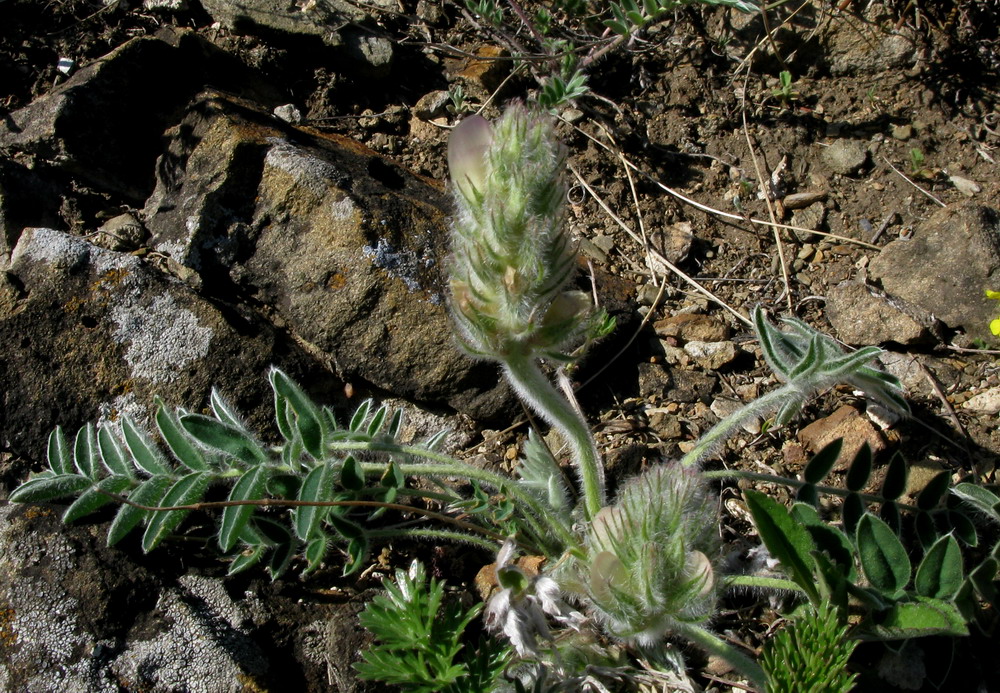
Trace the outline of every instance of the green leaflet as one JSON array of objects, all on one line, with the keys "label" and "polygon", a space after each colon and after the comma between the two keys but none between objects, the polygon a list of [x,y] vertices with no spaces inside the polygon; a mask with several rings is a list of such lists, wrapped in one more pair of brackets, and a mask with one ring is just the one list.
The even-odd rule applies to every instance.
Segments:
[{"label": "green leaflet", "polygon": [[804,527],[793,519],[784,507],[772,499],[757,491],[747,490],[745,494],[747,506],[751,513],[760,536],[768,550],[781,564],[794,580],[806,593],[815,604],[820,600],[814,576],[815,562],[811,553],[816,549],[812,539]]},{"label": "green leaflet", "polygon": [[315,459],[322,459],[324,455],[324,424],[322,415],[320,410],[297,384],[276,367],[269,372],[269,380],[275,395],[278,426],[285,438],[291,441],[294,435],[288,425],[288,416],[282,416],[284,408],[290,408],[294,415],[295,428],[307,452]]},{"label": "green leaflet", "polygon": [[41,503],[48,502],[77,494],[91,486],[93,481],[85,476],[78,474],[43,474],[30,479],[11,493],[9,501],[19,503]]},{"label": "green leaflet", "polygon": [[[200,502],[211,478],[209,474],[204,472],[194,472],[183,477],[172,485],[160,502],[161,507],[167,507],[192,504]],[[181,523],[191,510],[160,511],[153,515],[148,525],[142,541],[142,549],[147,553],[154,548]]]},{"label": "green leaflet", "polygon": [[939,538],[926,554],[918,567],[914,581],[914,588],[920,596],[938,599],[951,600],[956,596],[964,580],[961,551],[957,541],[951,534]]},{"label": "green leaflet", "polygon": [[917,597],[913,600],[894,604],[877,624],[873,624],[864,632],[860,634],[863,639],[896,640],[937,635],[963,636],[968,635],[968,629],[957,607],[952,602],[922,597]]},{"label": "green leaflet", "polygon": [[132,466],[126,459],[121,445],[116,436],[106,427],[102,427],[97,434],[98,444],[103,464],[111,474],[129,477],[133,476]]},{"label": "green leaflet", "polygon": [[89,423],[78,430],[74,446],[74,466],[79,473],[91,479],[96,479],[97,475],[100,470],[94,425]]},{"label": "green leaflet", "polygon": [[[151,515],[152,511],[143,510],[127,504],[122,504],[117,513],[108,531],[107,542],[108,546],[113,546],[126,536],[136,525],[145,520]],[[157,506],[174,481],[170,476],[158,475],[149,478],[129,494],[129,500],[139,505],[150,506]]]},{"label": "green leaflet", "polygon": [[[227,506],[223,511],[218,541],[221,549],[225,552],[232,550],[255,509],[254,505]],[[267,482],[272,470],[264,464],[260,464],[244,473],[233,487],[227,500],[232,501],[255,501],[263,498]]]},{"label": "green leaflet", "polygon": [[159,451],[145,433],[141,432],[129,417],[122,417],[122,430],[125,443],[137,468],[151,476],[170,474],[170,470]]},{"label": "green leaflet", "polygon": [[131,477],[124,475],[114,475],[102,479],[82,494],[67,508],[62,517],[63,522],[67,524],[92,513],[98,509],[115,501],[108,493],[119,494],[129,487],[132,481]]},{"label": "green leaflet", "polygon": [[155,400],[157,405],[155,416],[156,424],[161,436],[175,458],[183,465],[192,471],[207,471],[209,467],[202,453],[193,443],[192,439],[183,431],[175,414],[168,410],[161,399],[157,397]]},{"label": "green leaflet", "polygon": [[201,414],[186,414],[180,418],[180,424],[190,435],[205,446],[223,453],[251,466],[258,465],[269,461],[268,456],[257,442],[244,430],[235,426]]},{"label": "green leaflet", "polygon": [[57,474],[74,474],[74,468],[72,454],[64,433],[61,427],[57,426],[52,432],[49,437],[47,451],[47,460],[52,471]]},{"label": "green leaflet", "polygon": [[895,532],[882,520],[872,514],[864,514],[858,523],[856,531],[856,543],[863,572],[875,589],[888,596],[892,597],[901,593],[910,580],[912,568],[905,549]]},{"label": "green leaflet", "polygon": [[[299,489],[298,500],[308,502],[328,502],[332,500],[334,495],[333,480],[333,464],[332,460],[315,467],[309,472]],[[323,518],[330,512],[330,506],[300,506],[293,509],[294,530],[299,539],[303,541],[309,541],[314,534]]]},{"label": "green leaflet", "polygon": [[826,445],[810,459],[803,472],[803,477],[806,482],[810,484],[819,484],[828,475],[839,458],[843,443],[843,438],[836,438]]}]

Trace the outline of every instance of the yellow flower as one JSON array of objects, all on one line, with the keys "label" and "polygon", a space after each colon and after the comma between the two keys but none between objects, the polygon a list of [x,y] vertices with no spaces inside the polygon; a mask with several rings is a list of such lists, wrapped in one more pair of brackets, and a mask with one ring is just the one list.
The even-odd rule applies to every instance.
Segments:
[{"label": "yellow flower", "polygon": [[[990,322],[990,331],[996,336],[1000,336],[1000,318],[996,318]],[[1000,292],[987,289],[985,291],[986,298],[1000,300]]]}]

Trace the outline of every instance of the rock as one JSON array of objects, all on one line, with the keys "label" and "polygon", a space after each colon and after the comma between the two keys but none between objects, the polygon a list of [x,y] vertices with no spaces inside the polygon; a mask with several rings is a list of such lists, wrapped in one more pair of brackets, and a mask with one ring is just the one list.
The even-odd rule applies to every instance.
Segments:
[{"label": "rock", "polygon": [[204,80],[236,94],[249,94],[262,103],[278,104],[276,91],[261,84],[256,74],[192,32],[163,30],[157,37],[142,37],[131,40],[100,59],[81,68],[72,77],[22,109],[9,114],[0,127],[0,150],[9,156],[16,152],[66,171],[92,187],[124,197],[128,201],[141,204],[153,189],[155,160],[162,150],[161,133],[179,118],[189,99],[199,91]]},{"label": "rock", "polygon": [[949,175],[949,180],[955,187],[958,191],[967,197],[972,197],[983,190],[980,185],[974,181],[957,175]]},{"label": "rock", "polygon": [[638,363],[638,378],[639,396],[647,401],[651,399],[661,399],[670,385],[672,380],[670,371],[658,364],[648,363]]},{"label": "rock", "polygon": [[[826,210],[824,206],[820,201],[801,209],[797,209],[793,212],[790,224],[794,226],[815,231],[821,229],[825,221],[826,214]],[[817,234],[806,231],[795,231],[793,232],[800,242],[812,242],[820,238]]]},{"label": "rock", "polygon": [[930,313],[951,328],[961,330],[969,337],[994,343],[996,339],[989,330],[989,324],[996,316],[996,302],[985,298],[984,290],[1000,286],[1000,213],[991,208],[970,203],[939,210],[915,228],[910,240],[895,240],[888,244],[870,264],[869,271],[872,278],[879,280],[886,291]]},{"label": "rock", "polygon": [[8,300],[0,301],[0,379],[5,385],[5,411],[0,423],[0,437],[10,449],[37,460],[51,431],[58,423],[72,432],[86,421],[98,419],[113,421],[126,414],[143,424],[148,418],[153,397],[159,393],[169,405],[198,406],[216,384],[257,430],[268,431],[273,424],[272,396],[264,376],[272,363],[287,368],[292,375],[303,373],[308,362],[300,348],[288,343],[251,311],[217,300],[211,302],[196,295],[189,286],[156,270],[138,257],[106,250],[66,233],[43,228],[26,230],[14,250],[9,271],[0,278]]},{"label": "rock", "polygon": [[444,90],[437,90],[428,93],[421,97],[413,107],[413,115],[422,120],[429,121],[447,115],[447,107],[451,100],[449,92]]},{"label": "rock", "polygon": [[107,548],[104,537],[107,523],[82,527],[64,526],[59,519],[57,506],[0,506],[0,644],[0,678],[4,690],[38,693],[145,691],[153,693],[277,690],[330,691],[330,680],[338,682],[335,689],[351,693],[376,690],[374,685],[357,682],[349,669],[366,637],[355,627],[357,607],[355,603],[331,604],[328,599],[293,586],[288,597],[282,584],[256,578],[220,578],[196,573],[212,566],[200,566],[185,574],[198,557],[165,545],[145,557],[137,547]]},{"label": "rock", "polygon": [[[712,412],[718,419],[722,420],[739,411],[745,406],[744,403],[734,399],[717,397],[710,403],[710,408]],[[741,426],[742,430],[753,435],[759,434],[761,430],[761,420],[758,416],[744,422]]]},{"label": "rock", "polygon": [[172,133],[172,140],[158,168],[158,183],[143,212],[156,249],[199,273],[208,290],[225,294],[235,288],[272,310],[301,344],[333,363],[343,380],[361,379],[411,401],[446,405],[479,419],[497,416],[513,403],[508,387],[499,383],[496,366],[471,360],[458,350],[445,306],[442,262],[448,253],[445,218],[448,202],[444,192],[352,140],[330,135],[313,135],[217,95],[207,94]]},{"label": "rock", "polygon": [[960,405],[964,409],[987,414],[995,414],[1000,413],[1000,387],[994,387],[978,393]]},{"label": "rock", "polygon": [[714,342],[726,340],[729,336],[729,328],[727,324],[714,316],[692,313],[680,313],[655,322],[653,327],[657,335],[662,338],[675,338],[683,342],[691,341]]},{"label": "rock", "polygon": [[738,351],[734,343],[730,341],[709,342],[701,341],[689,341],[684,345],[684,349],[699,366],[707,370],[717,370],[730,363],[737,357]]},{"label": "rock", "polygon": [[674,440],[683,437],[683,428],[680,419],[677,415],[661,411],[650,414],[649,419],[649,427],[661,440]]},{"label": "rock", "polygon": [[906,345],[930,344],[936,342],[932,331],[936,329],[933,316],[919,308],[875,288],[855,280],[848,280],[829,289],[827,295],[827,317],[841,340],[852,345],[874,345],[890,342]]},{"label": "rock", "polygon": [[99,228],[93,239],[94,244],[102,248],[118,251],[130,251],[138,249],[148,235],[147,231],[133,213],[126,213],[110,219]]},{"label": "rock", "polygon": [[[341,39],[336,28],[343,25],[345,21],[358,22],[367,18],[370,14],[363,6],[340,0],[314,0],[308,3],[308,10],[296,3],[279,0],[242,0],[236,3],[229,0],[201,0],[201,5],[213,20],[234,33],[259,35],[272,37],[276,35],[291,38],[315,37],[328,46],[341,46]],[[394,4],[388,0],[374,0],[370,5],[377,9],[396,9]]]},{"label": "rock", "polygon": [[670,386],[664,394],[663,401],[684,403],[707,402],[716,384],[716,378],[708,374],[690,370],[675,369],[671,374],[672,381]]},{"label": "rock", "polygon": [[0,157],[0,267],[5,267],[9,259],[10,252],[24,228],[31,226],[57,226],[61,221],[59,214],[62,191],[58,185],[43,178],[34,171],[12,160]]},{"label": "rock", "polygon": [[874,456],[886,448],[883,438],[868,419],[851,405],[843,405],[829,416],[812,422],[800,431],[797,436],[800,443],[810,452],[814,454],[837,438],[843,439],[843,446],[835,470],[840,471],[847,469],[859,449],[867,442]]},{"label": "rock", "polygon": [[865,145],[857,140],[845,139],[838,139],[822,151],[821,158],[833,173],[846,176],[851,176],[859,172],[862,167],[868,162],[868,151]]},{"label": "rock", "polygon": [[822,60],[828,63],[830,71],[834,76],[859,75],[872,75],[910,67],[918,60],[919,43],[914,31],[904,26],[893,29],[894,22],[883,6],[869,5],[865,12],[864,21],[841,21],[834,19],[825,25],[826,30],[820,37],[824,47],[820,54]]},{"label": "rock", "polygon": [[389,39],[362,28],[351,27],[343,29],[344,55],[353,62],[357,76],[363,79],[380,80],[385,78],[390,74],[394,55],[393,43]]}]

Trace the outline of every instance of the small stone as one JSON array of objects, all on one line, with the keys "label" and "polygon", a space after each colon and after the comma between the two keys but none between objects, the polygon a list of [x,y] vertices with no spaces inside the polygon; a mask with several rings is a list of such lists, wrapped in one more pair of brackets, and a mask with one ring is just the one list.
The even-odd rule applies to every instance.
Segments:
[{"label": "small stone", "polygon": [[972,197],[977,193],[981,192],[981,186],[977,183],[967,178],[955,175],[949,177],[950,181],[960,193],[968,197]]},{"label": "small stone", "polygon": [[995,414],[1000,413],[1000,387],[994,387],[979,393],[973,396],[961,405],[963,409],[975,411],[987,414]]},{"label": "small stone", "polygon": [[654,323],[654,330],[660,338],[674,337],[684,342],[690,341],[719,342],[729,338],[729,328],[727,324],[712,316],[693,313],[680,313],[663,319]]},{"label": "small stone", "polygon": [[683,348],[698,365],[707,370],[716,370],[734,361],[738,353],[734,343],[730,341],[711,342],[689,341]]},{"label": "small stone", "polygon": [[856,174],[868,161],[868,151],[864,144],[856,140],[846,139],[838,139],[823,151],[822,159],[833,172],[841,175],[850,176]]},{"label": "small stone", "polygon": [[300,110],[293,104],[286,104],[277,107],[273,110],[273,114],[278,118],[286,122],[293,124],[299,124],[302,120],[302,115]]},{"label": "small stone", "polygon": [[127,213],[111,218],[101,226],[93,239],[94,245],[110,250],[119,251],[131,251],[139,248],[149,234],[135,215]]},{"label": "small stone", "polygon": [[827,192],[804,192],[800,193],[796,193],[785,196],[782,201],[786,209],[792,210],[803,209],[812,205],[818,202],[823,202],[827,196]]},{"label": "small stone", "polygon": [[662,398],[672,381],[670,372],[658,364],[644,363],[638,364],[638,378],[639,394],[643,399],[654,398]]},{"label": "small stone", "polygon": [[683,435],[683,429],[679,417],[675,415],[665,412],[657,412],[649,415],[649,426],[650,430],[663,440],[671,440],[679,438]]},{"label": "small stone", "polygon": [[797,437],[800,443],[813,454],[837,438],[843,439],[843,446],[835,470],[842,471],[847,468],[862,445],[867,442],[874,455],[887,448],[881,436],[868,419],[852,406],[844,405],[829,416],[813,422],[801,430]]},{"label": "small stone", "polygon": [[611,237],[604,235],[598,235],[593,238],[593,244],[607,254],[613,250],[615,244],[613,239]]},{"label": "small stone", "polygon": [[808,231],[794,231],[795,235],[800,241],[805,243],[814,242],[818,239],[818,235],[809,231],[819,230],[825,221],[826,213],[826,209],[822,203],[818,202],[802,209],[798,209],[794,211],[791,219],[791,225],[797,227],[810,230]]},{"label": "small stone", "polygon": [[450,96],[448,92],[444,90],[437,90],[428,93],[421,97],[413,107],[413,114],[418,118],[425,121],[429,121],[446,114],[446,108],[450,100]]},{"label": "small stone", "polygon": [[904,124],[900,125],[893,125],[891,133],[892,137],[897,140],[904,141],[909,140],[913,135],[913,127],[909,124]]},{"label": "small stone", "polygon": [[[727,418],[744,407],[744,405],[741,401],[725,398],[715,398],[712,402],[710,406],[711,411],[721,420]],[[759,418],[754,418],[742,424],[741,428],[748,433],[755,435],[761,432],[761,422]]]}]

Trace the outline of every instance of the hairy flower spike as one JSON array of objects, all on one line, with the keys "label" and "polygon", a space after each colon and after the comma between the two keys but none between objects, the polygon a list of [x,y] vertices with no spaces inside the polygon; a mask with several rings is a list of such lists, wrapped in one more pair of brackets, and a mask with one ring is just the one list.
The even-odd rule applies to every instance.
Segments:
[{"label": "hairy flower spike", "polygon": [[551,119],[530,113],[524,106],[514,105],[492,126],[480,116],[469,117],[455,128],[449,142],[449,163],[457,208],[453,224],[453,260],[451,266],[452,308],[469,352],[488,358],[502,359],[511,354],[528,357],[565,358],[564,350],[588,329],[595,313],[588,296],[562,290],[574,271],[574,248],[564,230],[566,186],[564,171],[567,152],[555,136]]}]

